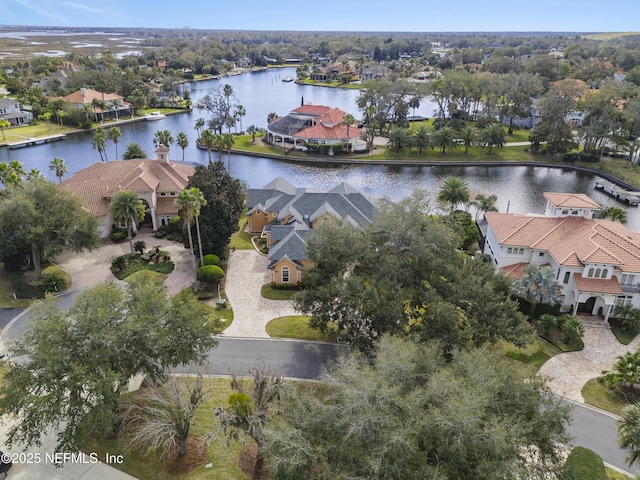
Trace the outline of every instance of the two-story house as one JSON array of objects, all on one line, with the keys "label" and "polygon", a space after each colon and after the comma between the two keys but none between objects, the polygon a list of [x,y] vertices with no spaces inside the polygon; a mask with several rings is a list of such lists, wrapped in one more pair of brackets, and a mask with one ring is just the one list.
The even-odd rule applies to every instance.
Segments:
[{"label": "two-story house", "polygon": [[549,265],[556,273],[556,278],[562,287],[562,305],[564,310],[574,314],[600,315],[606,319],[615,315],[615,306],[630,303],[635,307],[640,307],[640,234],[629,230],[621,223],[593,218],[602,207],[585,194],[547,193],[547,204],[544,215],[489,212],[485,214],[486,228],[484,243],[484,253],[490,255],[496,269],[513,278],[521,278],[526,264]]},{"label": "two-story house", "polygon": [[8,121],[13,126],[25,125],[31,123],[33,116],[31,112],[25,111],[21,111],[20,104],[17,100],[10,98],[0,98],[0,118]]}]

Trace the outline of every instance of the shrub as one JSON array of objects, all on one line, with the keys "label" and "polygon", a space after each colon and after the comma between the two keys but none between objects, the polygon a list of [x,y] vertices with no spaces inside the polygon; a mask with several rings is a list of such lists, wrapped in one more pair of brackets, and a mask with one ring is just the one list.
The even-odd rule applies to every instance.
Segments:
[{"label": "shrub", "polygon": [[[121,242],[127,239],[128,234],[127,233],[127,228],[123,227],[119,227],[112,223],[111,231],[109,237],[112,242],[117,243]],[[132,231],[132,239],[138,234],[134,231]]]},{"label": "shrub", "polygon": [[140,240],[138,241],[136,241],[133,245],[134,252],[141,254],[146,250],[146,244],[144,241]]},{"label": "shrub", "polygon": [[220,261],[220,259],[217,255],[213,254],[208,254],[203,257],[203,264],[204,266],[211,265],[219,265]]},{"label": "shrub", "polygon": [[211,284],[219,282],[224,276],[223,270],[219,267],[215,265],[207,265],[200,267],[197,271],[197,280],[202,282]]},{"label": "shrub", "polygon": [[117,257],[112,260],[111,266],[112,270],[119,271],[120,271],[124,270],[127,266],[127,259],[128,258],[123,255]]},{"label": "shrub", "polygon": [[66,280],[62,275],[55,273],[47,275],[43,276],[43,288],[45,292],[50,292],[54,293],[62,290],[66,290],[68,287]]},{"label": "shrub", "polygon": [[539,317],[538,321],[538,325],[540,329],[545,336],[549,336],[551,330],[558,326],[558,320],[556,316],[549,314],[544,314]]},{"label": "shrub", "polygon": [[580,160],[587,162],[598,162],[600,159],[597,152],[593,151],[580,151],[579,156]]},{"label": "shrub", "polygon": [[175,216],[170,219],[168,223],[168,228],[169,232],[177,232],[181,230],[180,228],[181,220],[179,216]]},{"label": "shrub", "polygon": [[607,480],[605,467],[602,458],[594,452],[588,449],[581,447],[574,447],[566,461],[562,473],[561,480]]},{"label": "shrub", "polygon": [[569,316],[563,316],[558,323],[561,334],[561,338],[564,343],[569,344],[577,342],[583,337],[585,332],[584,327],[578,318],[573,317]]},{"label": "shrub", "polygon": [[486,127],[491,124],[498,123],[498,120],[494,117],[486,116],[482,116],[484,117],[479,117],[476,122],[476,126],[478,129],[482,129]]}]

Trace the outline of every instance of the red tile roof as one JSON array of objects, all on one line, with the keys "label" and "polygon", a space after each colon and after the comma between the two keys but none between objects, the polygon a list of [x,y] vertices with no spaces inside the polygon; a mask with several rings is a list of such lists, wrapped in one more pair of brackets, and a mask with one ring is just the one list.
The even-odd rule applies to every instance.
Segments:
[{"label": "red tile roof", "polygon": [[337,124],[341,122],[346,114],[346,112],[338,108],[333,108],[316,120],[319,123]]},{"label": "red tile roof", "polygon": [[323,115],[329,112],[333,108],[327,106],[319,105],[305,104],[291,111],[298,113],[312,115]]},{"label": "red tile roof", "polygon": [[559,265],[572,266],[581,266],[585,263],[597,263],[615,265],[625,272],[640,272],[640,235],[627,229],[621,224],[605,220],[588,219],[583,217],[563,217],[555,218],[491,212],[486,212],[485,217],[501,245],[514,246],[525,246],[535,250],[547,250]]},{"label": "red tile roof", "polygon": [[364,132],[356,127],[351,126],[347,136],[347,126],[342,124],[338,124],[333,127],[328,127],[322,124],[317,124],[313,126],[300,131],[293,135],[294,138],[311,139],[339,139],[348,138],[350,139],[360,137]]},{"label": "red tile roof", "polygon": [[544,197],[557,207],[574,208],[582,208],[600,210],[601,206],[591,199],[591,198],[584,194],[559,193],[549,192],[544,192]]},{"label": "red tile roof", "polygon": [[577,287],[580,292],[599,293],[606,294],[623,295],[623,292],[619,284],[617,277],[613,275],[610,279],[588,278],[584,278],[580,273],[575,273],[574,276]]},{"label": "red tile roof", "polygon": [[[167,193],[174,192],[178,193],[186,187],[189,177],[194,173],[194,168],[190,166],[171,162],[165,163],[154,160],[146,160],[136,159],[97,163],[80,171],[61,183],[59,187],[77,194],[85,208],[98,215],[107,215],[109,200],[117,191],[126,189],[141,193],[154,191]],[[161,213],[171,213],[176,211],[175,207],[169,212],[158,212]]]}]

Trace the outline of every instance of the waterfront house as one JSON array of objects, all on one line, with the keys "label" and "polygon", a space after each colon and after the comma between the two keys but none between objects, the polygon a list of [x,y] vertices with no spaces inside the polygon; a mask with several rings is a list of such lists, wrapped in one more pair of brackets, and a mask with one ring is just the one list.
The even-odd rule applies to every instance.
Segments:
[{"label": "waterfront house", "polygon": [[0,118],[8,121],[13,126],[17,126],[30,124],[33,118],[32,112],[22,111],[20,108],[20,104],[17,100],[10,98],[0,98]]},{"label": "waterfront house", "polygon": [[98,217],[101,237],[105,237],[109,235],[113,221],[109,211],[109,204],[115,193],[121,190],[130,190],[136,192],[145,206],[146,212],[144,220],[134,227],[149,226],[155,231],[162,225],[168,224],[169,219],[178,215],[174,202],[180,192],[186,188],[188,180],[195,170],[192,166],[171,162],[169,156],[169,148],[162,145],[155,150],[157,157],[153,159],[143,159],[121,160],[95,164],[76,173],[68,179],[60,183],[60,187],[78,195],[83,206]]},{"label": "waterfront house", "polygon": [[352,151],[366,151],[366,143],[361,139],[364,132],[355,125],[348,127],[342,123],[346,114],[343,110],[322,105],[305,104],[291,111],[287,116],[277,118],[266,126],[266,141],[282,148],[291,148],[301,150],[307,150],[307,144],[326,145],[348,145]]},{"label": "waterfront house", "polygon": [[496,269],[513,278],[520,278],[526,265],[549,265],[556,273],[556,279],[562,286],[562,308],[574,315],[578,313],[601,316],[606,320],[615,314],[615,306],[631,303],[636,308],[640,307],[640,234],[629,230],[621,223],[593,218],[602,207],[585,194],[552,193],[546,192],[547,203],[544,215],[487,212],[479,226],[484,233],[484,253],[490,256]]},{"label": "waterfront house", "polygon": [[248,227],[251,232],[258,233],[265,239],[269,248],[268,263],[272,283],[297,284],[302,283],[302,271],[312,263],[308,256],[306,248],[306,239],[310,233],[321,225],[344,222],[356,228],[362,228],[370,223],[375,212],[377,203],[385,198],[363,194],[344,182],[329,191],[301,188],[297,188],[282,178],[276,178],[261,189],[248,189],[247,204]]},{"label": "waterfront house", "polygon": [[[90,107],[96,116],[101,120],[105,118],[119,118],[120,116],[132,114],[131,105],[124,101],[124,97],[114,93],[103,93],[92,89],[82,88],[74,92],[61,98],[64,101],[71,104],[76,108],[81,108]],[[102,106],[95,105],[94,99],[102,103]]]}]

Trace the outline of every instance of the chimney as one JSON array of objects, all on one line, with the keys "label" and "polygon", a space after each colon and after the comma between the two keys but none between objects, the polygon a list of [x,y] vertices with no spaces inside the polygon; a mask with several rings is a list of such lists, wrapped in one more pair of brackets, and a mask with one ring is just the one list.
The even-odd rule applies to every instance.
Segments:
[{"label": "chimney", "polygon": [[81,89],[80,87],[80,92],[83,97],[87,96],[86,95],[86,88],[82,87]]}]

